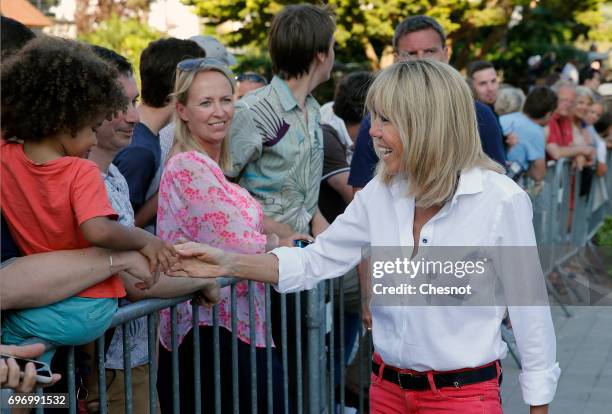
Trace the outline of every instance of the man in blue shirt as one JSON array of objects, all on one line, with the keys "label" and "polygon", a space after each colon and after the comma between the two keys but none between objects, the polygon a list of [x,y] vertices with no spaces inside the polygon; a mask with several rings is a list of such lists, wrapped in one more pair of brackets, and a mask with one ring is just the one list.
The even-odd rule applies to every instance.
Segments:
[{"label": "man in blue shirt", "polygon": [[550,119],[557,105],[557,96],[552,90],[546,87],[536,87],[527,96],[522,112],[517,112],[501,116],[500,121],[504,133],[515,133],[519,141],[509,150],[507,158],[509,162],[514,162],[520,166],[522,172],[526,172],[536,181],[543,181],[546,172],[545,155],[545,146],[546,142],[544,128]]},{"label": "man in blue shirt", "polygon": [[[449,53],[443,28],[436,20],[428,16],[418,15],[409,17],[397,26],[393,39],[393,46],[396,61],[411,59],[418,59],[429,58],[448,63]],[[348,182],[357,190],[364,187],[371,179],[379,157],[375,154],[369,132],[370,126],[370,120],[369,116],[363,120],[357,139],[351,165],[351,169]],[[501,131],[494,114],[486,105],[476,102],[475,106],[483,150],[493,159],[505,166],[505,158],[502,141]]]},{"label": "man in blue shirt", "polygon": [[174,88],[174,78],[177,64],[184,59],[204,57],[205,53],[194,41],[170,38],[154,41],[141,53],[140,72],[142,87],[142,103],[138,109],[140,120],[132,130],[118,132],[133,136],[130,145],[119,152],[113,161],[127,181],[129,187],[130,199],[135,215],[135,224],[154,233],[154,228],[157,209],[157,192],[162,164],[159,131],[170,122],[174,109],[174,101],[170,95]]}]

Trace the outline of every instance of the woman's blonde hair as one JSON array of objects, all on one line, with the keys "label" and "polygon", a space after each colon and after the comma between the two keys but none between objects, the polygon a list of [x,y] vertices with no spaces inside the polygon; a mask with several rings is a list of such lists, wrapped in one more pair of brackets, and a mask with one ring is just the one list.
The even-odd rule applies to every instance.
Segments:
[{"label": "woman's blonde hair", "polygon": [[[176,97],[177,101],[184,105],[187,104],[190,89],[197,74],[210,71],[221,73],[227,79],[231,87],[232,97],[235,91],[235,82],[233,73],[228,67],[212,59],[203,58],[201,63],[196,69],[187,71],[185,70],[177,69],[174,91],[172,95]],[[178,153],[196,150],[205,154],[206,152],[195,137],[190,132],[187,124],[175,110],[174,119],[175,125],[174,142],[169,157]],[[231,165],[229,142],[229,135],[223,139],[220,156],[219,165],[222,170],[228,169]]]},{"label": "woman's blonde hair", "polygon": [[593,92],[590,88],[583,86],[577,86],[576,89],[576,98],[583,97],[583,96],[588,98],[590,102],[589,104],[593,104],[595,100],[595,96]]},{"label": "woman's blonde hair", "polygon": [[499,116],[510,113],[521,111],[526,98],[525,94],[521,89],[513,87],[508,87],[499,89],[496,101],[494,105],[495,111]]},{"label": "woman's blonde hair", "polygon": [[[409,181],[409,195],[414,196],[418,207],[428,207],[443,204],[453,196],[461,171],[475,167],[480,167],[503,173],[503,168],[484,154],[481,144],[472,94],[468,85],[458,72],[447,64],[431,60],[415,60],[396,63],[378,74],[368,93],[365,104],[373,117],[383,117],[389,120],[398,130],[403,146],[403,151],[398,175]],[[387,184],[392,177],[381,160],[376,171]]]}]

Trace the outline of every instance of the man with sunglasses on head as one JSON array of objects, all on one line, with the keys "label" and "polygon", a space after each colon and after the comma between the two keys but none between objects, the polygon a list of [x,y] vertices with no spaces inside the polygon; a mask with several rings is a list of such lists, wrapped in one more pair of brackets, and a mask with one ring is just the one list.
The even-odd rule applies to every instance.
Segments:
[{"label": "man with sunglasses on head", "polygon": [[259,74],[254,72],[244,72],[246,73],[239,74],[236,78],[237,83],[236,92],[236,100],[240,99],[249,92],[256,90],[265,86],[269,83],[266,78]]},{"label": "man with sunglasses on head", "polygon": [[141,54],[140,69],[142,103],[137,109],[141,121],[135,124],[130,145],[119,152],[113,162],[127,181],[130,194],[130,199],[135,215],[135,225],[154,233],[157,210],[157,192],[163,161],[159,134],[160,130],[169,123],[174,112],[174,100],[170,95],[174,86],[174,78],[177,64],[184,59],[204,57],[206,52],[194,41],[169,38],[151,42]]}]

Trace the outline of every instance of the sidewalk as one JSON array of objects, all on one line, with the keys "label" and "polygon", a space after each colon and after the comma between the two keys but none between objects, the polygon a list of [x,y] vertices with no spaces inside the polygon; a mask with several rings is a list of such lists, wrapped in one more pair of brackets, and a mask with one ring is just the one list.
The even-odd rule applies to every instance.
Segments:
[{"label": "sidewalk", "polygon": [[[555,399],[551,405],[549,412],[553,414],[601,414],[612,413],[612,307],[594,307],[578,306],[568,308],[573,316],[567,319],[559,306],[551,306],[557,339],[557,356],[562,372]],[[509,355],[502,363],[504,371],[504,379],[502,387],[504,414],[529,413],[528,408],[523,402],[518,381],[518,367]]]}]

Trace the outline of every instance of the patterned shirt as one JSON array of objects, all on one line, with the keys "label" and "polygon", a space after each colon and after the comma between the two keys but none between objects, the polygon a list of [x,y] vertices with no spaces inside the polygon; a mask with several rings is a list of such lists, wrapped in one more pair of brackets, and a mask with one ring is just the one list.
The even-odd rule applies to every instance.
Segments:
[{"label": "patterned shirt", "polygon": [[[267,238],[263,233],[263,213],[260,205],[245,189],[227,180],[217,163],[205,154],[195,151],[190,151],[177,154],[170,158],[165,168],[160,185],[158,215],[158,231],[159,237],[171,243],[187,240],[205,243],[229,251],[248,254],[264,253]],[[248,282],[243,281],[236,284],[237,302],[237,337],[245,343],[250,343]],[[263,283],[254,283],[255,325],[256,347],[265,347],[265,289]],[[192,327],[192,311],[190,303],[186,302],[177,306],[178,338],[180,344]],[[221,289],[219,307],[219,319],[220,325],[231,331],[231,287]],[[171,316],[169,308],[161,311],[160,327],[161,331],[160,340],[163,346],[170,350],[171,344]],[[201,306],[199,318],[201,326],[212,326],[212,311]]]},{"label": "patterned shirt", "polygon": [[[119,223],[130,228],[134,226],[134,214],[132,206],[130,202],[128,185],[126,180],[119,170],[114,164],[110,164],[107,173],[101,173],[109,198],[113,208],[117,213]],[[144,317],[132,321],[128,323],[128,332],[130,339],[130,353],[131,366],[134,367],[146,364],[148,360],[147,319]],[[118,326],[115,330],[110,344],[107,350],[105,366],[108,369],[123,369],[123,347],[122,326]],[[121,307],[131,303],[122,298],[119,303]]]},{"label": "patterned shirt", "polygon": [[317,206],[323,159],[323,139],[320,123],[319,105],[313,97],[309,95],[305,102],[307,118],[285,82],[276,75],[269,85],[246,95],[237,103],[230,135],[232,167],[226,174],[231,177],[239,177],[239,184],[248,190],[262,205],[265,214],[277,221],[291,225],[295,231],[307,233],[309,224],[316,210]]}]

